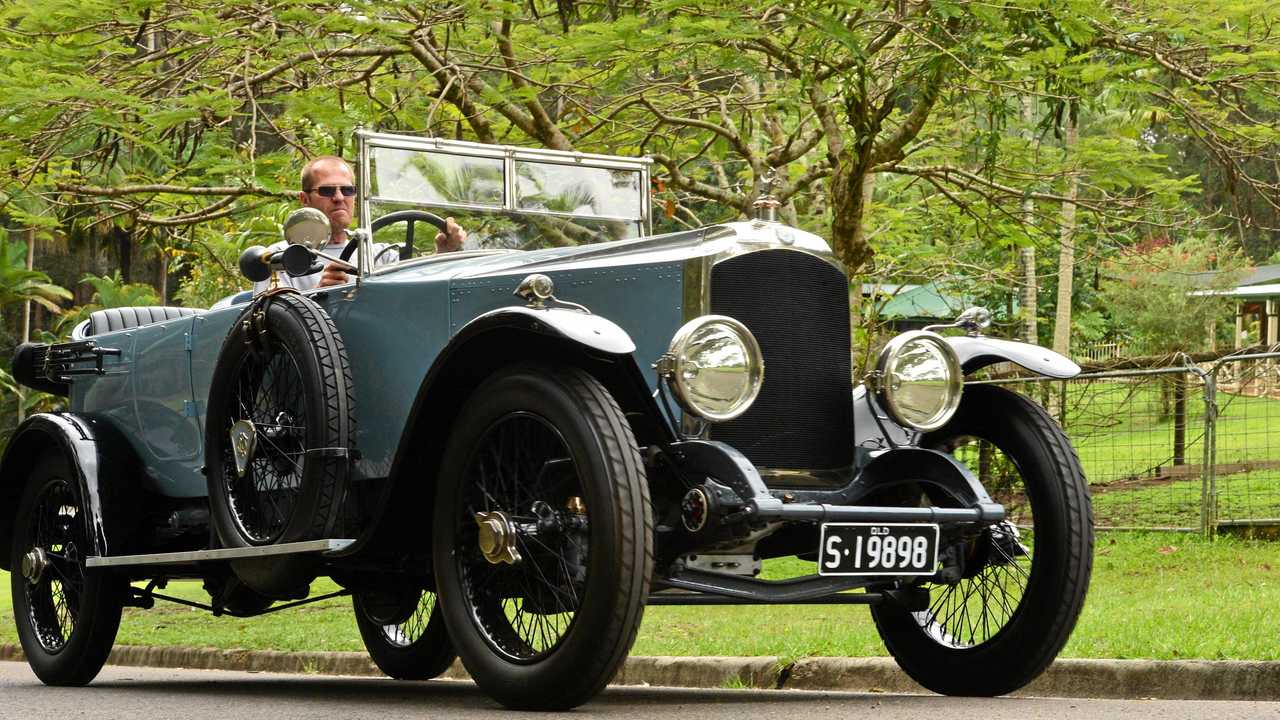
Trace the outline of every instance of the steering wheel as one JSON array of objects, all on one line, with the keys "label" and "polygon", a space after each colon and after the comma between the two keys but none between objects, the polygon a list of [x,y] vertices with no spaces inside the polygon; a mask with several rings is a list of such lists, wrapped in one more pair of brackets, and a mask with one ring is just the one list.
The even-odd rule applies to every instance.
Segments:
[{"label": "steering wheel", "polygon": [[[399,259],[403,261],[412,257],[414,248],[415,228],[415,223],[420,222],[428,223],[438,229],[442,233],[446,231],[446,223],[444,219],[432,213],[419,210],[402,210],[379,217],[371,223],[371,231],[375,233],[380,229],[394,223],[403,222],[407,223],[404,244],[399,246]],[[340,257],[344,260],[348,260],[356,246],[356,242],[353,238],[344,248]],[[379,257],[384,252],[395,246],[390,246],[379,253]]]}]

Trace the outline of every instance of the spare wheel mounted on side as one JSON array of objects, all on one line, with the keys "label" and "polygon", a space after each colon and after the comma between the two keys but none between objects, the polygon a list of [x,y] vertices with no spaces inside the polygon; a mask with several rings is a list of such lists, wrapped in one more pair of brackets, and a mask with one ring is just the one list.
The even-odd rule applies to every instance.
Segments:
[{"label": "spare wheel mounted on side", "polygon": [[[330,316],[310,299],[292,290],[270,292],[255,300],[234,325],[221,347],[211,384],[206,425],[205,452],[212,521],[223,547],[270,545],[332,537],[340,528],[350,466],[348,454],[355,436],[352,379],[344,344]],[[296,557],[233,562],[233,569],[249,587],[265,595],[280,598],[296,596],[315,576],[314,558]]]}]

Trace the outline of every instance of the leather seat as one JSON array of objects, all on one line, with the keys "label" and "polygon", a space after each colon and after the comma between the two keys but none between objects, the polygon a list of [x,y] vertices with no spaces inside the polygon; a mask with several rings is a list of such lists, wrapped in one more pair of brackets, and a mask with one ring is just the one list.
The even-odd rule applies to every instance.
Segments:
[{"label": "leather seat", "polygon": [[109,308],[91,313],[83,332],[84,337],[133,328],[158,322],[201,314],[206,311],[200,309],[168,306],[143,306],[139,307],[131,307]]}]

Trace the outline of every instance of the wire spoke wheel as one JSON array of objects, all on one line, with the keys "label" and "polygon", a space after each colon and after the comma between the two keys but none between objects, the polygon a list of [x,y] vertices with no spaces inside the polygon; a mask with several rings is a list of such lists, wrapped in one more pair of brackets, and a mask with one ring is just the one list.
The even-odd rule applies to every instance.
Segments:
[{"label": "wire spoke wheel", "polygon": [[984,529],[976,536],[964,539],[949,550],[958,578],[948,583],[927,583],[931,600],[929,609],[913,614],[923,631],[939,643],[954,648],[971,648],[987,642],[1008,625],[1023,603],[1034,564],[1034,534],[1035,520],[1025,484],[1016,462],[992,442],[971,436],[959,436],[942,442],[936,437],[935,443],[974,470],[993,500],[1005,506],[1007,520]]},{"label": "wire spoke wheel", "polygon": [[592,698],[614,676],[634,641],[643,613],[652,567],[652,515],[644,472],[630,424],[605,386],[582,370],[522,364],[496,372],[473,392],[453,426],[442,461],[433,519],[433,565],[442,608],[455,646],[470,675],[486,693],[513,709],[565,710]]},{"label": "wire spoke wheel", "polygon": [[[506,657],[517,662],[536,661],[556,648],[572,626],[586,582],[589,520],[584,508],[574,512],[585,492],[562,435],[543,418],[520,411],[499,419],[480,440],[466,473],[473,480],[456,520],[459,543],[456,555],[463,587],[477,622],[491,646]],[[513,563],[492,563],[483,555],[476,515],[501,513],[517,532],[509,541],[520,559]]]},{"label": "wire spoke wheel", "polygon": [[33,548],[42,549],[49,563],[37,582],[24,584],[31,625],[41,646],[50,653],[62,652],[72,634],[81,609],[79,604],[83,596],[85,577],[79,560],[85,540],[78,503],[67,481],[60,479],[47,484],[41,491],[36,501],[33,514],[27,519]]},{"label": "wire spoke wheel", "polygon": [[1087,488],[1079,462],[1064,433],[1041,408],[1008,390],[990,386],[968,386],[955,417],[943,428],[924,436],[921,445],[950,453],[972,470],[993,500],[1006,507],[1005,521],[945,539],[939,553],[940,571],[921,585],[929,594],[928,607],[912,611],[894,603],[872,607],[873,617],[889,652],[912,678],[936,692],[957,695],[999,695],[1021,688],[1045,669],[1068,639],[1084,602],[1091,569],[1093,533]]},{"label": "wire spoke wheel", "polygon": [[353,598],[357,625],[367,650],[377,666],[388,676],[403,680],[429,680],[445,672],[457,657],[446,629],[436,594],[426,589],[410,592],[401,590],[378,593],[357,593]]},{"label": "wire spoke wheel", "polygon": [[118,629],[126,585],[122,579],[99,570],[86,570],[86,558],[94,553],[79,485],[61,456],[48,454],[37,460],[29,475],[17,512],[10,557],[13,612],[20,640],[29,665],[42,682],[52,685],[82,685],[91,681],[105,663]]},{"label": "wire spoke wheel", "polygon": [[436,598],[434,593],[424,591],[420,596],[418,602],[409,618],[402,622],[398,623],[380,625],[381,632],[388,644],[400,648],[409,647],[423,637],[427,629],[436,604]]},{"label": "wire spoke wheel", "polygon": [[[243,310],[224,339],[211,378],[205,426],[205,458],[211,522],[222,547],[233,548],[270,545],[357,535],[359,515],[352,511],[363,489],[349,484],[355,434],[354,388],[345,345],[332,317],[312,299],[290,290],[260,295]],[[230,568],[245,586],[264,598],[290,598],[315,577],[315,558],[295,556],[262,561],[247,559],[231,561]]]},{"label": "wire spoke wheel", "polygon": [[237,473],[230,443],[223,448],[224,487],[231,513],[239,530],[253,544],[267,544],[277,541],[285,530],[303,491],[303,458],[306,448],[308,418],[304,379],[298,363],[286,346],[272,341],[264,352],[246,354],[237,372],[232,413],[223,432],[229,434],[233,422],[240,419],[252,422],[256,431],[256,447],[243,477]]}]

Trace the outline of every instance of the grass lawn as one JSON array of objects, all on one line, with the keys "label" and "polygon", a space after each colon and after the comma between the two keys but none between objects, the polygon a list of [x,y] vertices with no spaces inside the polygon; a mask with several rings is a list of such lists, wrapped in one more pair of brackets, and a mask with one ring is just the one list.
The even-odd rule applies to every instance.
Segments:
[{"label": "grass lawn", "polygon": [[[1100,536],[1095,559],[1093,584],[1081,619],[1063,657],[1175,658],[1280,660],[1280,544],[1224,538],[1212,543],[1190,535],[1113,533]],[[808,655],[871,656],[886,654],[865,608],[857,606],[763,606],[710,608],[658,607],[648,609],[633,653],[643,655],[776,655],[791,658]],[[215,618],[205,612],[161,602],[151,611],[127,609],[118,641],[127,644],[164,644],[276,650],[363,650],[347,598],[342,598],[255,619]],[[16,643],[7,576],[0,572],[0,642]],[[207,600],[197,583],[173,583],[169,592],[196,600]],[[809,571],[799,561],[776,561],[768,567],[769,574]],[[312,587],[317,594],[333,589],[327,580]]]}]

